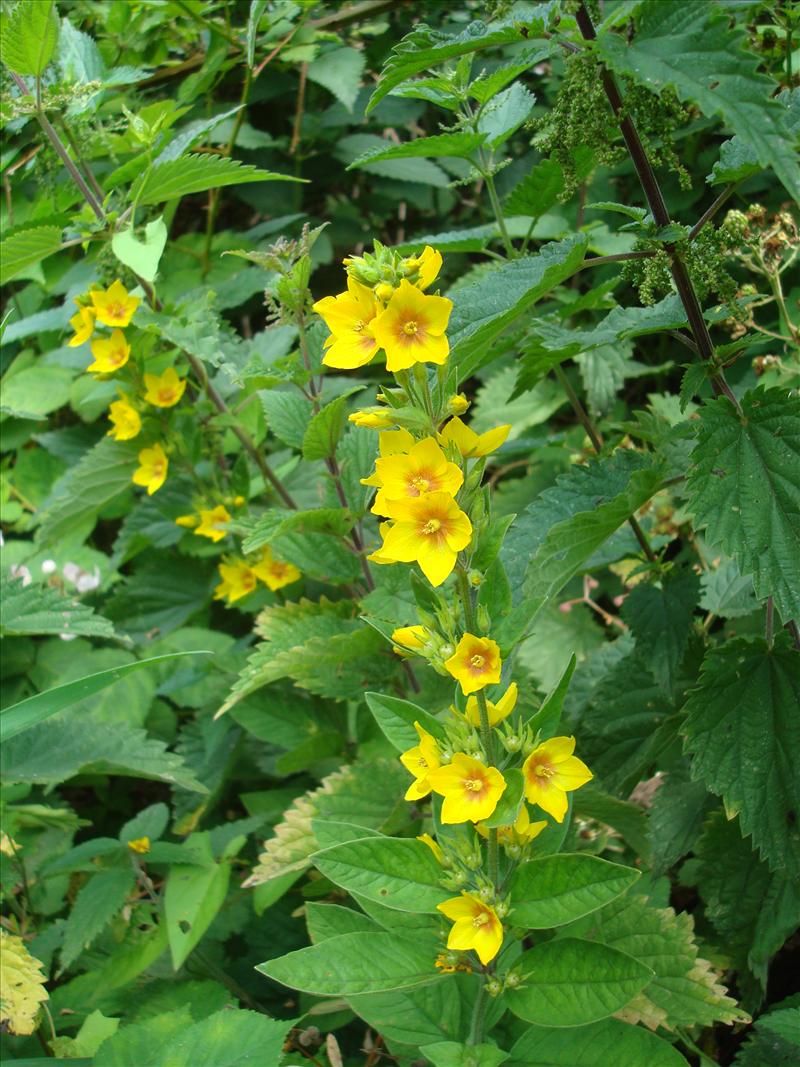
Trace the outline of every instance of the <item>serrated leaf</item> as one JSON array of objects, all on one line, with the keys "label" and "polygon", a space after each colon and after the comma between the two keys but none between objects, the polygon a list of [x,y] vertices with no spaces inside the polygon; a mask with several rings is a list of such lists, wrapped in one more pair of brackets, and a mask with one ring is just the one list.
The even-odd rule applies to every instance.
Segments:
[{"label": "serrated leaf", "polygon": [[130,197],[140,205],[154,204],[208,190],[234,185],[268,181],[300,181],[301,179],[260,169],[254,166],[246,165],[227,157],[190,154],[181,158],[157,164],[138,179],[131,190]]},{"label": "serrated leaf", "polygon": [[309,422],[303,438],[302,446],[303,458],[307,460],[326,459],[334,457],[338,443],[342,436],[346,423],[345,410],[346,396],[339,396],[324,406]]},{"label": "serrated leaf", "polygon": [[[737,135],[720,145],[719,157],[705,181],[713,185],[724,183],[740,182],[756,173],[761,169],[756,152],[749,142]],[[800,88],[786,89],[775,98],[786,109],[785,120],[787,126],[795,136],[800,132]]]},{"label": "serrated leaf", "polygon": [[783,109],[772,97],[774,85],[772,79],[758,70],[761,61],[759,55],[745,49],[745,28],[732,22],[724,10],[701,0],[646,0],[640,8],[636,35],[630,44],[625,37],[610,32],[602,34],[596,42],[599,52],[615,71],[632,77],[652,92],[658,94],[664,86],[672,86],[681,100],[695,102],[706,116],[720,116],[752,151],[760,165],[771,166],[794,200],[800,200],[800,170]]},{"label": "serrated leaf", "polygon": [[308,402],[300,393],[276,390],[260,390],[259,394],[269,430],[283,442],[291,447],[300,449],[308,425],[309,407]]},{"label": "serrated leaf", "polygon": [[780,633],[771,649],[763,639],[736,638],[710,650],[704,661],[700,681],[686,703],[685,745],[692,758],[692,775],[703,780],[714,793],[723,797],[728,812],[740,815],[742,829],[773,870],[786,869],[791,877],[800,877],[800,828],[796,814],[800,811],[800,782],[793,760],[800,747],[800,719],[795,712],[800,703],[800,660],[786,633]]},{"label": "serrated leaf", "polygon": [[528,1028],[512,1048],[506,1067],[607,1067],[611,1064],[620,1067],[685,1067],[686,1061],[672,1045],[646,1030],[612,1018],[577,1028],[538,1026]]},{"label": "serrated leaf", "polygon": [[348,165],[359,159],[359,168],[369,173],[398,181],[425,184],[440,188],[446,188],[450,182],[448,175],[436,164],[430,160],[418,157],[411,159],[402,156],[375,160],[363,158],[370,152],[382,153],[386,148],[386,140],[371,133],[353,133],[338,140],[333,155]]},{"label": "serrated leaf", "polygon": [[693,570],[672,570],[661,580],[660,585],[642,582],[638,583],[625,599],[622,612],[623,618],[629,626],[636,641],[636,651],[648,667],[656,681],[670,697],[674,697],[679,669],[688,643],[694,611],[698,601],[699,579]]},{"label": "serrated leaf", "polygon": [[91,607],[53,587],[34,584],[24,586],[22,580],[9,579],[4,572],[2,576],[2,595],[0,599],[0,635],[5,636],[57,634],[66,633],[85,636],[110,637],[114,636],[114,627],[110,621],[96,614]]},{"label": "serrated leaf", "polygon": [[[565,176],[561,164],[554,158],[549,158],[536,165],[511,191],[505,205],[507,213],[523,215],[539,218],[554,207],[558,203],[565,188]],[[594,152],[587,146],[580,146],[572,152],[576,178],[580,182],[588,176],[594,165]]]},{"label": "serrated leaf", "polygon": [[724,396],[700,408],[696,444],[692,455],[693,467],[687,480],[690,507],[699,528],[706,527],[709,544],[718,545],[739,564],[742,574],[752,573],[757,596],[762,599],[772,595],[784,621],[800,617],[800,399],[779,388],[748,391],[741,400],[741,416]]},{"label": "serrated leaf", "polygon": [[307,66],[307,78],[325,87],[340,101],[348,112],[352,113],[358,94],[366,62],[365,52],[349,47],[341,47],[324,52]]},{"label": "serrated leaf", "polygon": [[54,0],[19,0],[9,16],[4,13],[0,35],[0,60],[11,70],[20,75],[41,75],[53,56],[59,36],[59,23]]},{"label": "serrated leaf", "polygon": [[685,763],[681,762],[669,769],[658,787],[650,809],[648,822],[650,845],[653,857],[652,870],[656,877],[664,874],[691,850],[700,834],[708,812],[714,801],[702,781],[692,781]]},{"label": "serrated leaf", "polygon": [[351,893],[401,911],[436,914],[436,906],[448,897],[449,892],[441,887],[442,869],[429,848],[423,843],[413,839],[367,837],[338,845],[318,853],[313,858],[314,865],[333,882]]},{"label": "serrated leaf", "polygon": [[485,140],[484,135],[464,131],[419,138],[401,143],[386,141],[383,146],[377,145],[352,161],[348,166],[348,170],[362,167],[366,163],[402,158],[430,158],[449,157],[469,158],[472,154]]},{"label": "serrated leaf", "polygon": [[512,909],[510,920],[514,925],[535,929],[548,929],[569,923],[602,907],[631,887],[640,877],[639,871],[586,854],[571,854],[564,853],[531,860],[519,866],[511,877],[510,890]]},{"label": "serrated leaf", "polygon": [[734,1067],[794,1067],[800,1057],[800,1007],[795,996],[787,999],[787,1006],[777,1005],[757,1020],[745,1043],[740,1048],[734,1061]]},{"label": "serrated leaf", "polygon": [[487,106],[482,109],[478,122],[478,131],[483,137],[491,150],[495,151],[528,119],[537,98],[519,82],[514,82],[511,86],[496,95]]},{"label": "serrated leaf", "polygon": [[122,908],[129,894],[133,890],[136,880],[133,870],[128,866],[99,872],[91,876],[89,880],[80,890],[67,920],[64,932],[64,939],[60,955],[60,971],[64,972]]},{"label": "serrated leaf", "polygon": [[[0,264],[0,284],[4,285],[25,268],[37,263],[61,249],[62,228],[57,226],[40,226],[20,230],[3,238],[3,255]],[[37,3],[37,7],[46,5]]]},{"label": "serrated leaf", "polygon": [[723,618],[740,618],[753,613],[758,607],[753,586],[752,575],[741,575],[735,561],[723,557],[715,570],[705,570],[700,578],[702,590],[700,605],[704,610]]}]

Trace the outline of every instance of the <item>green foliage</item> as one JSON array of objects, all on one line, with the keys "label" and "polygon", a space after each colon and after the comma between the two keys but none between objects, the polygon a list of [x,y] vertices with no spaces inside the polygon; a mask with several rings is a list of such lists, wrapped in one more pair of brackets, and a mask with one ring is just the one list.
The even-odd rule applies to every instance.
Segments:
[{"label": "green foliage", "polygon": [[241,164],[234,160],[190,155],[177,159],[157,164],[151,169],[145,172],[132,188],[131,195],[141,205],[159,203],[212,188],[248,183],[279,180],[294,181],[291,176],[277,174]]},{"label": "green foliage", "polygon": [[370,837],[337,845],[314,856],[314,864],[331,881],[357,896],[403,911],[436,913],[436,904],[441,903],[448,894],[441,888],[441,869],[429,848],[418,841],[398,839],[378,839]]},{"label": "green foliage", "polygon": [[646,1064],[650,1067],[680,1067],[685,1061],[671,1045],[655,1034],[641,1027],[629,1025],[617,1019],[606,1019],[596,1023],[575,1028],[540,1026],[529,1028],[512,1048],[508,1067],[602,1067],[611,1062],[635,1064]]},{"label": "green foliage", "polygon": [[0,61],[17,74],[41,76],[50,61],[56,48],[59,32],[58,14],[54,0],[20,0],[9,15],[4,12],[0,51]]},{"label": "green foliage", "polygon": [[[59,251],[62,241],[62,229],[57,226],[38,226],[17,231],[5,238],[2,265],[0,269],[0,284],[5,284],[26,268]],[[46,4],[33,5],[38,10],[44,9]]]},{"label": "green foliage", "polygon": [[563,853],[527,862],[518,868],[512,880],[510,891],[513,908],[512,918],[516,924],[536,929],[544,929],[564,925],[602,907],[633,885],[639,876],[639,872],[587,855]]}]

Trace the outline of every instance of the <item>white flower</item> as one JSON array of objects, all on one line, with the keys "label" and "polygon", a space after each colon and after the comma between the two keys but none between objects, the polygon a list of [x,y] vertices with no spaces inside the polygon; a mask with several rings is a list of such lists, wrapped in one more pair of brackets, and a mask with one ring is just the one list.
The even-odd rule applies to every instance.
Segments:
[{"label": "white flower", "polygon": [[51,559],[47,559],[42,562],[41,566],[41,570],[45,575],[49,575],[53,573],[57,570],[57,565],[55,561]]},{"label": "white flower", "polygon": [[80,567],[76,564],[72,562],[67,562],[64,566],[62,572],[65,580],[75,585],[82,572]]},{"label": "white flower", "polygon": [[19,564],[14,564],[10,569],[10,574],[12,578],[21,578],[23,587],[30,585],[32,581],[32,577],[30,571],[26,566]]}]

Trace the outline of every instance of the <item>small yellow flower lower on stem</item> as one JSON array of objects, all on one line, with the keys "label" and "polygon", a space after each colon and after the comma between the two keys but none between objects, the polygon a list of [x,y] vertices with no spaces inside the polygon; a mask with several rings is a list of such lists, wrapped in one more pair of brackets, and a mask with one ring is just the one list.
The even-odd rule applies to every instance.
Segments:
[{"label": "small yellow flower lower on stem", "polygon": [[144,376],[146,391],[144,397],[145,401],[157,407],[164,408],[171,407],[178,403],[186,389],[187,381],[179,377],[174,368],[170,367],[165,370],[161,376],[145,373]]},{"label": "small yellow flower lower on stem", "polygon": [[87,372],[95,374],[110,374],[118,370],[128,362],[131,350],[121,329],[114,329],[109,338],[98,338],[91,342],[91,351],[95,361],[87,367]]},{"label": "small yellow flower lower on stem", "polygon": [[457,417],[450,419],[438,436],[442,445],[453,443],[464,458],[476,458],[486,456],[498,450],[507,438],[511,428],[510,423],[500,426],[479,435]]},{"label": "small yellow flower lower on stem", "polygon": [[167,476],[169,461],[161,445],[157,443],[155,445],[142,449],[138,455],[140,465],[135,471],[132,477],[133,483],[147,488],[148,495],[155,493],[164,483]]},{"label": "small yellow flower lower on stem", "polygon": [[575,737],[561,737],[550,738],[538,746],[526,759],[523,768],[525,797],[531,803],[536,804],[560,823],[564,819],[568,806],[567,793],[578,789],[592,779],[592,773],[582,761],[573,755],[575,747]]},{"label": "small yellow flower lower on stem", "polygon": [[89,295],[99,322],[110,327],[124,327],[128,326],[135,311],[141,301],[141,297],[131,296],[120,280],[116,280],[107,290],[92,290]]},{"label": "small yellow flower lower on stem", "polygon": [[[547,820],[531,822],[527,806],[523,804],[516,819],[513,824],[497,828],[498,832],[498,842],[504,846],[514,846],[521,847],[528,844],[538,836],[548,825]],[[483,823],[478,823],[475,828],[482,837],[488,838],[490,831]]]},{"label": "small yellow flower lower on stem", "polygon": [[428,245],[418,256],[407,257],[403,259],[402,264],[404,270],[414,285],[421,290],[427,289],[437,277],[442,265],[443,259],[439,251]]},{"label": "small yellow flower lower on stem", "polygon": [[216,543],[226,537],[228,524],[231,520],[231,515],[223,505],[217,505],[212,510],[201,509],[199,513],[199,522],[194,529],[195,535],[203,536],[209,538]]},{"label": "small yellow flower lower on stem", "polygon": [[455,753],[451,762],[429,773],[428,782],[433,790],[444,797],[441,816],[442,823],[453,824],[483,821],[491,816],[506,787],[504,776],[494,767],[488,767],[478,760],[463,753]]},{"label": "small yellow flower lower on stem", "polygon": [[384,430],[389,429],[394,426],[393,420],[381,411],[360,411],[349,415],[347,420],[358,427],[379,430]]},{"label": "small yellow flower lower on stem", "polygon": [[262,550],[260,560],[253,565],[253,569],[258,578],[267,585],[270,590],[274,592],[298,580],[301,576],[301,572],[295,565],[275,559],[269,547],[265,546]]},{"label": "small yellow flower lower on stem", "polygon": [[176,525],[184,528],[191,529],[195,528],[200,521],[198,517],[193,514],[187,514],[178,517],[174,520]]},{"label": "small yellow flower lower on stem", "polygon": [[135,438],[141,430],[141,418],[135,408],[123,397],[118,401],[112,402],[109,408],[109,418],[112,423],[112,428],[106,434],[119,441],[129,440]]},{"label": "small yellow flower lower on stem", "polygon": [[74,331],[74,335],[68,342],[68,347],[77,347],[84,343],[91,338],[94,330],[96,312],[94,308],[82,305],[76,301],[78,309],[77,313],[69,319],[70,325]]},{"label": "small yellow flower lower on stem", "polygon": [[421,799],[430,793],[432,787],[429,781],[429,774],[440,767],[440,754],[438,745],[434,737],[422,728],[419,723],[415,721],[414,726],[419,738],[419,745],[415,746],[401,754],[400,759],[403,765],[414,777],[414,782],[408,787],[404,799],[411,801]]},{"label": "small yellow flower lower on stem", "polygon": [[424,493],[443,492],[455,497],[463,482],[463,473],[457,465],[448,461],[436,441],[429,437],[415,443],[407,453],[396,453],[376,460],[374,480],[380,487],[371,510],[374,514],[385,515],[389,501],[420,497]]},{"label": "small yellow flower lower on stem", "polygon": [[443,297],[426,295],[404,278],[383,312],[374,320],[372,331],[379,346],[385,350],[387,370],[392,373],[409,368],[418,363],[444,364],[449,353],[449,342],[445,334],[452,308],[452,301]]},{"label": "small yellow flower lower on stem", "polygon": [[461,638],[454,653],[444,664],[449,673],[458,681],[464,694],[468,695],[476,692],[488,685],[498,683],[500,679],[502,664],[499,647],[496,642],[488,638],[478,637],[466,632]]},{"label": "small yellow flower lower on stem", "polygon": [[145,836],[127,841],[127,847],[138,854],[145,854],[149,853],[151,845],[150,838]]},{"label": "small yellow flower lower on stem", "polygon": [[462,892],[460,897],[452,898],[436,906],[449,919],[455,922],[448,935],[447,947],[452,950],[463,951],[474,949],[483,965],[487,964],[499,953],[503,940],[503,926],[494,908],[468,892]]},{"label": "small yellow flower lower on stem", "polygon": [[469,545],[472,535],[472,526],[469,519],[447,492],[432,492],[416,498],[386,503],[386,512],[394,523],[384,536],[384,541],[378,553],[382,560],[400,562],[418,562],[423,572],[433,586],[440,586],[454,569],[458,553]]},{"label": "small yellow flower lower on stem", "polygon": [[394,646],[393,651],[398,654],[404,656],[417,652],[423,648],[428,637],[428,631],[425,626],[417,625],[396,628],[390,636]]}]

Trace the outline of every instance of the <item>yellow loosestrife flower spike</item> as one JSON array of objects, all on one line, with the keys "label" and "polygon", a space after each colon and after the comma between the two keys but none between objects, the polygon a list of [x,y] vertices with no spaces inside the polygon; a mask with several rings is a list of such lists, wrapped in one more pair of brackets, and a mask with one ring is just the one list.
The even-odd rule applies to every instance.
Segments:
[{"label": "yellow loosestrife flower spike", "polygon": [[147,488],[148,495],[155,493],[164,483],[167,476],[169,461],[161,445],[157,443],[151,447],[146,447],[139,452],[138,457],[140,465],[135,471],[132,477],[133,483]]},{"label": "yellow loosestrife flower spike", "polygon": [[499,648],[496,642],[488,638],[478,637],[466,632],[461,638],[454,653],[444,664],[449,673],[458,681],[464,694],[468,695],[476,692],[488,685],[499,683],[502,664]]},{"label": "yellow loosestrife flower spike", "polygon": [[389,518],[395,520],[392,526],[384,535],[384,543],[378,551],[381,558],[395,562],[418,562],[423,572],[433,586],[441,586],[455,566],[458,553],[470,543],[472,532],[470,520],[450,495],[444,492],[426,493],[418,498],[386,503],[386,511]]},{"label": "yellow loosestrife flower spike", "polygon": [[265,546],[262,550],[260,560],[252,566],[254,573],[273,592],[298,580],[301,576],[300,570],[293,564],[280,561],[274,558],[269,547]]},{"label": "yellow loosestrife flower spike", "polygon": [[86,368],[88,372],[94,374],[111,374],[123,367],[128,361],[131,349],[121,329],[114,329],[109,338],[97,338],[91,342],[91,351],[95,361]]},{"label": "yellow loosestrife flower spike", "polygon": [[387,370],[391,373],[410,368],[418,363],[444,364],[449,353],[449,343],[445,334],[452,308],[452,301],[438,296],[428,296],[404,279],[391,298],[386,308],[374,321],[372,329],[379,346],[385,350]]},{"label": "yellow loosestrife flower spike", "polygon": [[[487,699],[487,708],[489,725],[494,726],[508,717],[514,709],[518,695],[518,688],[516,683],[511,683],[503,696],[495,703]],[[465,717],[470,724],[476,727],[480,726],[480,713],[478,699],[474,696],[470,696],[466,703]]]},{"label": "yellow loosestrife flower spike", "polygon": [[348,291],[337,296],[330,296],[317,301],[312,308],[321,316],[331,333],[325,344],[326,351],[322,363],[327,366],[339,369],[355,369],[369,363],[378,351],[378,344],[373,333],[372,325],[378,310],[372,291],[352,278],[348,278]]},{"label": "yellow loosestrife flower spike", "polygon": [[568,807],[567,793],[578,789],[592,779],[592,773],[582,761],[573,755],[575,747],[575,738],[562,736],[549,739],[541,744],[528,756],[523,765],[524,793],[529,803],[536,804],[558,822],[562,823]]},{"label": "yellow loosestrife flower spike", "polygon": [[194,534],[210,538],[215,543],[223,539],[227,533],[227,525],[231,520],[231,516],[223,505],[218,505],[211,510],[201,509],[199,513],[200,520],[194,529]]},{"label": "yellow loosestrife flower spike", "polygon": [[434,838],[429,833],[424,833],[417,836],[417,839],[426,845],[431,851],[438,862],[442,864],[444,860],[444,854],[442,848]]},{"label": "yellow loosestrife flower spike", "polygon": [[109,418],[112,423],[112,428],[106,434],[119,441],[129,440],[135,438],[141,430],[141,419],[139,414],[124,396],[118,401],[112,402],[109,408]]},{"label": "yellow loosestrife flower spike", "polygon": [[140,297],[130,296],[127,290],[120,280],[116,280],[106,291],[98,290],[91,291],[89,295],[99,322],[110,327],[124,327],[128,326],[135,311],[141,301]]},{"label": "yellow loosestrife flower spike", "polygon": [[442,823],[453,824],[483,821],[491,816],[506,787],[504,776],[495,767],[488,767],[475,758],[462,753],[455,753],[450,764],[442,766],[428,775],[429,786],[444,798],[441,816]]},{"label": "yellow loosestrife flower spike", "polygon": [[494,909],[469,892],[462,892],[460,897],[452,898],[436,906],[449,919],[455,922],[448,935],[447,948],[456,951],[475,950],[482,964],[487,965],[499,953],[503,940],[503,925]]},{"label": "yellow loosestrife flower spike", "polygon": [[144,396],[145,401],[159,408],[173,407],[182,397],[187,385],[186,379],[181,379],[177,374],[174,368],[169,367],[160,376],[147,373],[143,374],[146,388]]},{"label": "yellow loosestrife flower spike", "polygon": [[74,332],[74,336],[68,342],[69,347],[76,347],[81,345],[91,338],[94,330],[96,313],[94,308],[82,305],[76,300],[78,310],[76,314],[70,318],[69,322]]},{"label": "yellow loosestrife flower spike", "polygon": [[0,1024],[13,1034],[21,1036],[34,1034],[40,1005],[49,998],[45,986],[46,978],[42,971],[42,963],[29,953],[21,937],[10,934],[0,927]]},{"label": "yellow loosestrife flower spike", "polygon": [[371,510],[374,514],[385,515],[389,501],[420,497],[423,493],[442,492],[454,497],[463,483],[463,473],[457,465],[448,461],[438,444],[431,436],[413,445],[407,454],[400,453],[380,458],[376,461],[374,478],[379,480],[380,487]]},{"label": "yellow loosestrife flower spike", "polygon": [[419,738],[419,745],[415,746],[400,755],[400,759],[404,767],[413,775],[415,780],[408,788],[403,799],[411,801],[420,799],[428,795],[431,791],[431,785],[429,781],[429,774],[440,767],[440,754],[438,745],[434,737],[421,727],[419,723],[415,721],[414,726]]},{"label": "yellow loosestrife flower spike", "polygon": [[[498,841],[501,845],[523,847],[536,838],[548,825],[547,820],[531,822],[527,806],[523,804],[515,821],[512,825],[503,826],[498,828]],[[476,829],[481,836],[488,839],[491,831],[482,823],[476,824]]]},{"label": "yellow loosestrife flower spike", "polygon": [[457,416],[450,419],[438,436],[441,445],[454,444],[464,458],[476,458],[485,456],[497,451],[506,440],[511,428],[511,424],[505,424],[478,435]]}]

